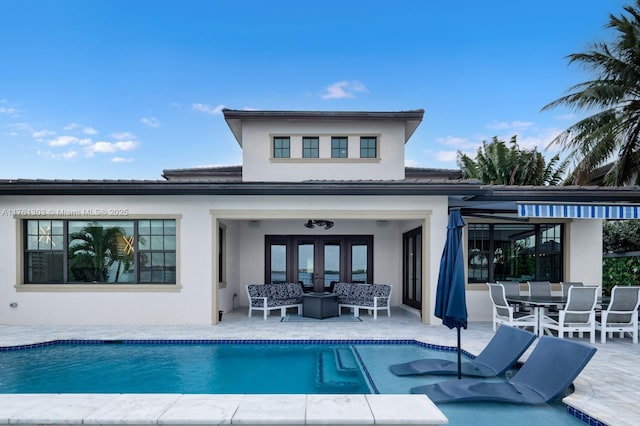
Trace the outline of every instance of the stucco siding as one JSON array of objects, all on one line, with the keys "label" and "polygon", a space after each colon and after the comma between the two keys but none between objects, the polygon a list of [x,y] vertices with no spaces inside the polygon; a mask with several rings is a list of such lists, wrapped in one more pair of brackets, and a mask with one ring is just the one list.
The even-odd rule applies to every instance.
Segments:
[{"label": "stucco siding", "polygon": [[[362,121],[332,122],[252,121],[245,123],[243,130],[243,181],[252,182],[322,180],[404,180],[404,142],[405,130],[403,121],[374,123]],[[272,136],[290,136],[291,158],[283,159],[272,159]],[[377,159],[360,159],[360,136],[377,136],[379,150]],[[302,158],[302,136],[319,136],[319,159]],[[331,140],[332,136],[348,136],[348,158],[331,159]]]}]

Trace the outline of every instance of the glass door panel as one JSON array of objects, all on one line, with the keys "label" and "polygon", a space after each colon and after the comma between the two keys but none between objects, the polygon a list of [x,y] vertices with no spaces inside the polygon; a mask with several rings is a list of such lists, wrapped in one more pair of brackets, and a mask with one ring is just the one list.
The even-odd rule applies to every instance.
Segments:
[{"label": "glass door panel", "polygon": [[287,275],[287,248],[286,244],[272,244],[271,247],[271,257],[270,278],[269,282],[274,283],[283,283],[287,282],[286,273]]},{"label": "glass door panel", "polygon": [[403,303],[420,310],[422,306],[422,228],[418,228],[403,234]]},{"label": "glass door panel", "polygon": [[323,273],[324,277],[323,282],[323,291],[332,291],[333,287],[332,283],[334,284],[340,281],[341,253],[339,241],[335,243],[326,243],[324,246],[324,268]]},{"label": "glass door panel", "polygon": [[315,271],[314,243],[298,243],[298,257],[297,280],[302,283],[306,291],[313,289],[314,285]]},{"label": "glass door panel", "polygon": [[351,282],[358,283],[368,283],[368,262],[369,258],[368,253],[368,245],[357,245],[353,244],[351,252]]}]

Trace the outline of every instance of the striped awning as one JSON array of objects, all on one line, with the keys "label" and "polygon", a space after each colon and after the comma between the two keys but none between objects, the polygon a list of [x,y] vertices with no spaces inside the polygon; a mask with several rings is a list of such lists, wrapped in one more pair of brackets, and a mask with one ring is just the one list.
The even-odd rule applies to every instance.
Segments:
[{"label": "striped awning", "polygon": [[625,205],[581,204],[528,203],[518,203],[518,216],[523,217],[552,218],[603,219],[640,219],[640,205]]}]

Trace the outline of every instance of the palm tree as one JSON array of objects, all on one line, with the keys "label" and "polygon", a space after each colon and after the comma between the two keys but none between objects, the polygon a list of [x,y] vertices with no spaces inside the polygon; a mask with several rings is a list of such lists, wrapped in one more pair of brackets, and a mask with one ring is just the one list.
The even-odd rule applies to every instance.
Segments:
[{"label": "palm tree", "polygon": [[635,0],[635,6],[625,6],[624,10],[628,15],[615,16],[611,14],[606,28],[612,28],[618,35],[610,44],[601,42],[593,44],[589,52],[569,55],[569,63],[581,64],[595,73],[594,79],[575,85],[568,89],[568,94],[546,105],[543,111],[563,105],[578,110],[597,111],[591,115],[575,123],[551,142],[559,144],[568,155],[568,159],[574,161],[576,168],[567,178],[567,184],[585,184],[589,182],[591,173],[599,167],[611,162],[611,167],[604,180],[605,185],[640,184],[638,170],[640,163],[640,0]]},{"label": "palm tree", "polygon": [[522,149],[518,146],[516,135],[512,137],[508,145],[494,136],[491,142],[483,141],[482,147],[478,148],[475,160],[459,151],[457,161],[464,178],[475,178],[486,184],[519,185],[556,185],[561,182],[567,166],[567,162],[560,162],[558,154],[547,163],[543,155],[534,148],[530,150]]}]

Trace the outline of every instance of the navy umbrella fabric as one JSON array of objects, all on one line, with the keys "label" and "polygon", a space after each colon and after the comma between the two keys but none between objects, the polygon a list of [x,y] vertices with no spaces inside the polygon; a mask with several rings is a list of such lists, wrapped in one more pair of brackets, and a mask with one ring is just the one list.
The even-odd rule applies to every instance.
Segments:
[{"label": "navy umbrella fabric", "polygon": [[465,225],[459,209],[450,210],[447,231],[447,235],[440,266],[434,315],[442,320],[444,326],[457,329],[458,371],[458,379],[461,379],[461,349],[460,328],[467,328],[467,314],[464,269],[464,256],[462,244],[462,231]]}]

